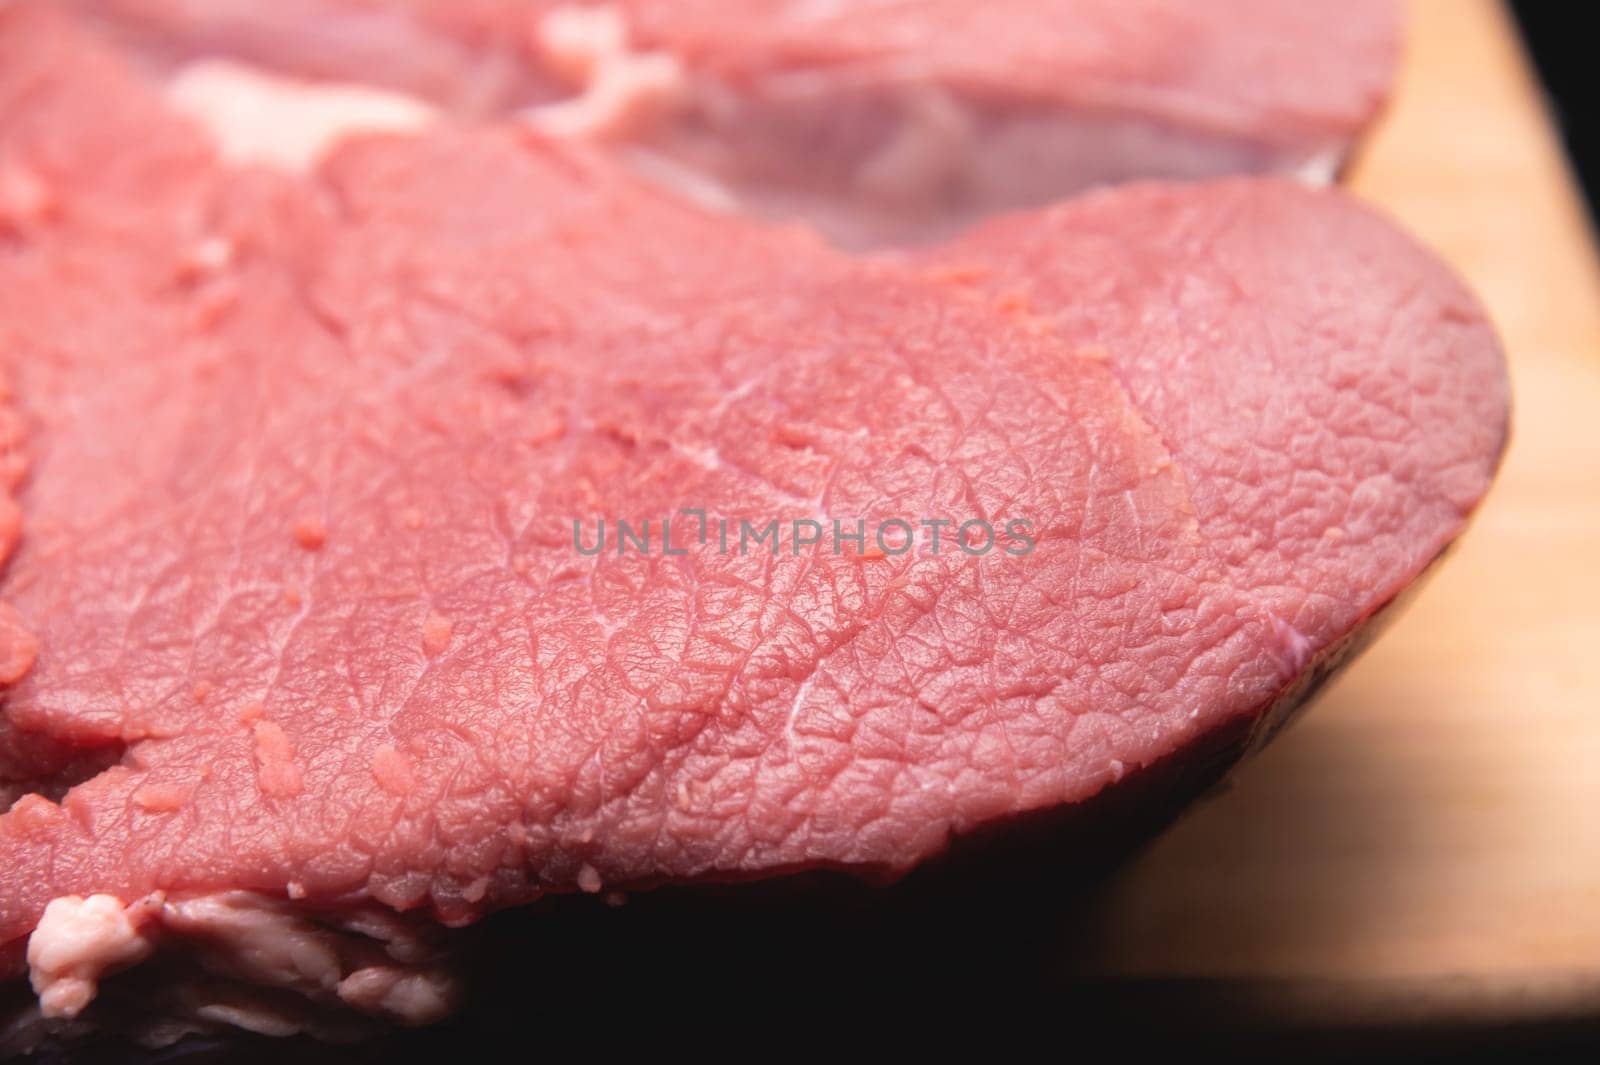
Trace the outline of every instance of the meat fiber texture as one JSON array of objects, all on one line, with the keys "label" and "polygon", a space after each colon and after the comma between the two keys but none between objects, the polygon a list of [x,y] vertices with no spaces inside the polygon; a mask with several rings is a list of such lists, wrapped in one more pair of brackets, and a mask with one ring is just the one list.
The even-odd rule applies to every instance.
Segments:
[{"label": "meat fiber texture", "polygon": [[79,0],[81,5],[129,30],[176,71],[186,59],[226,56],[301,75],[385,85],[473,115],[520,109],[545,132],[622,142],[639,170],[712,203],[807,219],[848,246],[927,241],[995,210],[1042,204],[1097,185],[1141,177],[1190,178],[1274,171],[1328,181],[1378,110],[1393,79],[1401,32],[1394,0],[1288,3],[1277,0],[897,0],[627,0],[613,4],[547,0],[307,0],[262,4],[247,0]]},{"label": "meat fiber texture", "polygon": [[[1273,178],[1127,187],[1004,221],[935,250],[858,260],[797,229],[768,228],[702,211],[637,180],[597,153],[502,126],[352,140],[307,175],[231,166],[114,55],[36,5],[0,7],[0,325],[8,565],[0,585],[1,766],[16,801],[0,819],[0,940],[59,1016],[81,1010],[102,971],[147,955],[146,939],[224,936],[245,974],[413,1020],[442,1006],[413,932],[557,893],[769,876],[821,868],[892,878],[975,832],[1085,800],[1229,729],[1256,730],[1455,539],[1489,485],[1507,433],[1507,386],[1499,347],[1476,302],[1433,257],[1352,199]],[[1025,522],[988,552],[824,542],[729,551],[675,519],[668,554],[660,523],[691,508],[730,522]],[[584,553],[600,521],[652,522],[654,549]],[[319,959],[274,967],[248,900]]]}]

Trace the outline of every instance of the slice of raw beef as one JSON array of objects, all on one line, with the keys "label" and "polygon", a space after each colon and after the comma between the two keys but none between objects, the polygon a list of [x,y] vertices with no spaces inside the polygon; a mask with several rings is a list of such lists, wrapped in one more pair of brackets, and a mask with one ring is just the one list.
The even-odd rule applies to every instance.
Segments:
[{"label": "slice of raw beef", "polygon": [[1296,173],[1324,181],[1332,176],[1388,92],[1398,50],[1399,16],[1393,0],[1293,3],[1276,0],[984,0],[635,0],[600,4],[529,0],[298,0],[273,4],[220,0],[201,5],[165,0],[83,0],[86,6],[136,31],[145,48],[178,70],[186,59],[223,55],[309,76],[367,82],[421,95],[454,110],[478,113],[524,108],[545,131],[620,141],[643,171],[700,195],[782,216],[804,216],[845,244],[928,239],[994,210],[1041,204],[1095,185],[1141,177],[1200,177],[1253,172]]},{"label": "slice of raw beef", "polygon": [[[844,257],[810,236],[704,213],[639,182],[596,153],[502,128],[348,142],[309,176],[229,168],[114,58],[33,4],[0,8],[0,353],[13,395],[22,539],[0,584],[13,659],[3,711],[24,794],[0,819],[0,940],[57,1017],[83,1009],[103,971],[185,943],[233,977],[380,1014],[427,1020],[449,1003],[426,931],[549,894],[830,870],[894,877],[973,833],[1081,801],[1224,744],[1232,755],[1268,731],[1454,538],[1490,483],[1506,434],[1507,386],[1498,347],[1475,302],[1432,257],[1350,199],[1272,179],[1132,187],[984,229],[953,248],[868,261]],[[265,1026],[258,1015],[220,1004],[211,1016]]]}]

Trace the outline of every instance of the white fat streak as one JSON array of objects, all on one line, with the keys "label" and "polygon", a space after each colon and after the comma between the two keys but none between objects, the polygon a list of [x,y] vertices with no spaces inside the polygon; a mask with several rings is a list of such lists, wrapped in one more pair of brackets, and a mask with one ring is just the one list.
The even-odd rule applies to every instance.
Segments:
[{"label": "white fat streak", "polygon": [[568,6],[555,9],[539,22],[536,40],[547,63],[584,88],[576,97],[527,110],[524,117],[538,131],[554,137],[603,137],[623,134],[684,96],[687,82],[680,60],[663,52],[636,52],[630,47],[628,26],[622,13],[613,5]]},{"label": "white fat streak", "polygon": [[194,1013],[200,1019],[262,1035],[277,1038],[285,1038],[296,1035],[302,1030],[301,1025],[292,1018],[252,1004],[242,1005],[231,1003],[209,1003],[198,1008]]},{"label": "white fat streak", "polygon": [[785,730],[786,744],[793,745],[796,741],[796,724],[815,683],[815,674],[812,673],[800,684],[793,699],[786,719]]},{"label": "white fat streak", "polygon": [[1270,614],[1270,621],[1282,649],[1282,656],[1289,666],[1291,673],[1300,674],[1314,657],[1315,644],[1306,634],[1286,620],[1274,614]]},{"label": "white fat streak", "polygon": [[[145,960],[152,952],[157,931],[199,944],[209,962],[227,975],[259,987],[293,990],[315,1000],[336,997],[356,1008],[411,1024],[433,1022],[447,1013],[453,996],[453,979],[403,921],[381,911],[351,914],[340,928],[301,915],[292,905],[245,892],[225,892],[174,901],[155,894],[130,906],[110,894],[58,896],[47,905],[28,942],[27,957],[32,985],[45,1018],[74,1018],[93,1001],[103,976]],[[294,1031],[295,1021],[264,1004],[221,999],[201,1005],[197,1016],[271,1035]]]},{"label": "white fat streak", "polygon": [[339,141],[356,133],[415,132],[429,127],[439,118],[436,109],[413,96],[353,84],[309,81],[269,74],[248,65],[221,59],[204,59],[186,65],[169,82],[166,93],[173,107],[207,129],[225,160],[243,164],[261,164],[298,172],[311,168]]},{"label": "white fat streak", "polygon": [[439,973],[412,970],[399,965],[375,965],[356,970],[339,982],[338,996],[352,1006],[370,1013],[384,1014],[415,1024],[438,1020],[448,1014],[451,995],[449,981]]},{"label": "white fat streak", "polygon": [[666,155],[643,148],[633,148],[627,152],[626,158],[633,171],[691,203],[711,212],[723,214],[736,214],[740,208],[739,198],[730,188],[710,174],[679,162]]},{"label": "white fat streak", "polygon": [[[331,993],[353,1006],[375,1013],[385,1013],[405,1023],[425,1023],[439,1019],[447,1011],[451,984],[444,971],[429,967],[424,952],[401,921],[382,921],[377,914],[352,916],[341,931],[301,915],[293,906],[244,892],[227,892],[168,903],[162,919],[174,932],[198,938],[220,953],[218,958],[236,975],[256,985],[296,990],[314,997]],[[387,960],[367,965],[352,965],[352,947],[362,940],[383,944]]]},{"label": "white fat streak", "polygon": [[100,978],[108,972],[144,960],[153,948],[143,928],[144,922],[118,898],[107,893],[85,897],[73,894],[50,900],[29,939],[27,953],[31,984],[39,998],[41,1013],[48,1018],[74,1018],[95,998]]},{"label": "white fat streak", "polygon": [[1291,171],[1292,176],[1301,183],[1316,187],[1330,186],[1335,184],[1345,157],[1345,151],[1336,145],[1310,154]]}]

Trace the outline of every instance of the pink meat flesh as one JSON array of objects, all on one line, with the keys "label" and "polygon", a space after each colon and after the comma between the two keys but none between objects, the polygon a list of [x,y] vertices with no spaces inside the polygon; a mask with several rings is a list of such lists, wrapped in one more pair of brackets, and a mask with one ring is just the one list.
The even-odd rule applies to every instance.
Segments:
[{"label": "pink meat flesh", "polygon": [[[244,891],[303,912],[393,910],[454,924],[549,893],[830,868],[893,876],[978,829],[1077,802],[1263,715],[1447,547],[1487,488],[1506,436],[1506,383],[1498,346],[1471,296],[1429,255],[1352,200],[1273,179],[1130,187],[982,229],[954,247],[869,260],[847,258],[798,230],[769,230],[687,207],[586,151],[502,128],[354,140],[308,176],[229,168],[116,58],[38,7],[0,7],[0,363],[10,382],[6,483],[19,487],[21,539],[0,586],[0,660],[7,664],[0,769],[20,798],[0,820],[0,939],[14,964],[51,900],[109,894],[159,924],[200,900]],[[807,547],[725,554],[674,521],[675,556],[660,551],[661,520],[691,506],[734,521],[1026,520],[1034,550],[892,554]],[[581,555],[573,526],[650,519],[656,551]],[[399,1008],[369,979],[348,1000],[379,1011]]]},{"label": "pink meat flesh", "polygon": [[993,211],[1041,204],[1096,185],[1142,177],[1195,178],[1247,172],[1295,173],[1328,180],[1377,111],[1392,81],[1399,41],[1399,9],[1393,0],[1287,3],[1276,0],[984,0],[621,0],[612,4],[550,0],[302,0],[270,4],[242,0],[77,0],[125,29],[171,65],[196,55],[222,54],[305,75],[382,84],[476,114],[565,101],[531,117],[549,129],[626,142],[642,171],[698,193],[778,216],[807,218],[843,244],[925,242]]}]

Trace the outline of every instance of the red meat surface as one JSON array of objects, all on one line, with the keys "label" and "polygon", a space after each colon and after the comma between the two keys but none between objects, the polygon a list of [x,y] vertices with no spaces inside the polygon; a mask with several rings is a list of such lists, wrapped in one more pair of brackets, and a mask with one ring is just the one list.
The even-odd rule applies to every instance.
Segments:
[{"label": "red meat surface", "polygon": [[[594,152],[500,127],[354,140],[307,176],[228,167],[113,55],[30,4],[0,9],[0,363],[9,380],[8,475],[21,534],[0,585],[4,776],[21,798],[0,819],[0,936],[15,962],[52,899],[106,894],[179,936],[213,900],[245,892],[283,912],[375,909],[456,924],[544,894],[833,868],[892,877],[976,830],[1084,800],[1231,727],[1262,728],[1318,666],[1445,550],[1488,487],[1506,436],[1507,391],[1499,348],[1476,303],[1434,258],[1353,200],[1272,179],[1129,187],[993,225],[943,249],[856,260],[805,233],[704,213],[640,182]],[[724,551],[683,513],[782,526],[778,546]],[[948,520],[942,551],[875,544],[872,528]],[[864,544],[796,544],[795,519],[868,527]],[[380,1012],[407,1006],[333,974],[321,989]],[[977,518],[1005,531],[987,553],[964,551],[950,530]],[[616,521],[651,525],[652,551],[616,550]],[[603,520],[614,536],[597,556],[575,545]]]}]

